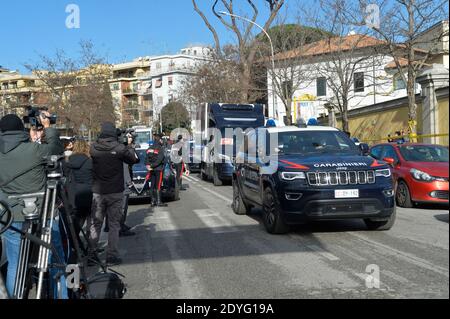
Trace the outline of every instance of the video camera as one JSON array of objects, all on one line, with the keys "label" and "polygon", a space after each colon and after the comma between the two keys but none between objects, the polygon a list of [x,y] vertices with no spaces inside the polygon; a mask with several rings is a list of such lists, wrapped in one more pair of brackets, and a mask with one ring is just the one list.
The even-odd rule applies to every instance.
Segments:
[{"label": "video camera", "polygon": [[132,139],[132,143],[134,143],[138,135],[137,134],[134,129],[126,129],[124,130],[118,130],[120,131],[118,135],[119,135],[119,141],[124,144],[127,145],[128,143],[128,135],[130,135]]},{"label": "video camera", "polygon": [[[48,107],[40,107],[30,106],[28,107],[27,108],[27,116],[23,116],[23,120],[25,124],[29,124],[34,127],[43,127],[40,117],[42,111],[48,111]],[[56,124],[57,116],[53,114],[48,117],[47,117],[52,125]]]}]

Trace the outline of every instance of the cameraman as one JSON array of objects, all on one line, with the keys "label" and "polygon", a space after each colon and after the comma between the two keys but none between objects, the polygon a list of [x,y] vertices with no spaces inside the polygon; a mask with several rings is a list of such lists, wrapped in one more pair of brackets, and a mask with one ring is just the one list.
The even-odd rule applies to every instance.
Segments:
[{"label": "cameraman", "polygon": [[[45,138],[41,144],[30,142],[30,136],[25,130],[24,125],[21,119],[15,115],[7,115],[0,120],[0,197],[6,201],[12,210],[15,223],[13,224],[17,229],[22,229],[24,224],[24,218],[22,212],[24,205],[23,201],[8,199],[8,196],[37,193],[45,191],[46,183],[46,162],[45,158],[49,156],[63,153],[63,148],[59,138],[59,134],[57,130],[50,127],[49,113],[44,111],[39,115],[39,119],[44,128]],[[9,294],[13,294],[15,280],[19,256],[21,236],[17,233],[10,230],[4,234],[6,246],[6,253],[8,262],[7,281],[6,283]],[[52,223],[56,226],[52,229],[52,240],[62,259],[63,253],[58,248],[62,248],[61,241],[61,237],[59,232],[58,223]],[[63,290],[63,298],[67,298],[67,292],[65,288],[65,280],[62,280]],[[50,271],[52,275],[56,274],[57,268]],[[42,205],[42,200],[39,200],[38,205]]]},{"label": "cameraman", "polygon": [[101,125],[101,132],[97,142],[93,143],[91,147],[90,152],[93,162],[93,200],[91,216],[90,235],[91,249],[96,250],[105,216],[108,216],[108,243],[106,263],[110,266],[120,264],[122,261],[119,255],[118,249],[120,226],[124,196],[124,163],[131,165],[139,162],[139,158],[132,146],[133,145],[125,145],[119,142],[116,128],[114,124],[106,122]]}]

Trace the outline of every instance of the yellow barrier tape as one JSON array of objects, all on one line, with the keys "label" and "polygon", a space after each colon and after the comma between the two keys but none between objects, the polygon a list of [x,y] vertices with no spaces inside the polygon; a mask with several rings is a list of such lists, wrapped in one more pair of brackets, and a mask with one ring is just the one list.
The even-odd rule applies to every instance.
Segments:
[{"label": "yellow barrier tape", "polygon": [[445,133],[443,134],[432,134],[422,135],[412,134],[397,136],[393,136],[376,139],[366,140],[362,140],[360,141],[365,143],[369,142],[386,141],[388,141],[389,139],[394,140],[395,140],[407,137],[408,138],[411,140],[412,139],[420,138],[437,137],[442,137],[449,136],[449,133]]}]

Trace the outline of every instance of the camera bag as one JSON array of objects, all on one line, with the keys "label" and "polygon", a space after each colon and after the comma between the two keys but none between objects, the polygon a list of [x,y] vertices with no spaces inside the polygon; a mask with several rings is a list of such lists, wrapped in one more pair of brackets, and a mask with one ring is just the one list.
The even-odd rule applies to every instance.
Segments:
[{"label": "camera bag", "polygon": [[87,284],[88,284],[89,294],[91,299],[122,299],[124,296],[127,290],[123,281],[117,274],[113,273],[103,272],[99,272],[88,279]]}]

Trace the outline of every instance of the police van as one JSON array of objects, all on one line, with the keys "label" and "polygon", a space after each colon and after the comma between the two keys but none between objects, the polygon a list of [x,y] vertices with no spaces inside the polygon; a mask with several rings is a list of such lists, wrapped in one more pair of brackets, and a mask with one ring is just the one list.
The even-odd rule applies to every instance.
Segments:
[{"label": "police van", "polygon": [[246,214],[253,207],[262,208],[264,225],[269,233],[278,234],[288,232],[290,225],[303,223],[310,221],[351,219],[355,218],[362,219],[370,230],[388,230],[393,226],[396,216],[392,173],[389,165],[385,162],[376,160],[368,156],[368,144],[356,145],[345,133],[335,128],[318,126],[302,127],[287,126],[280,128],[274,127],[245,134],[243,145],[237,155],[233,177],[233,209],[236,214]]}]

